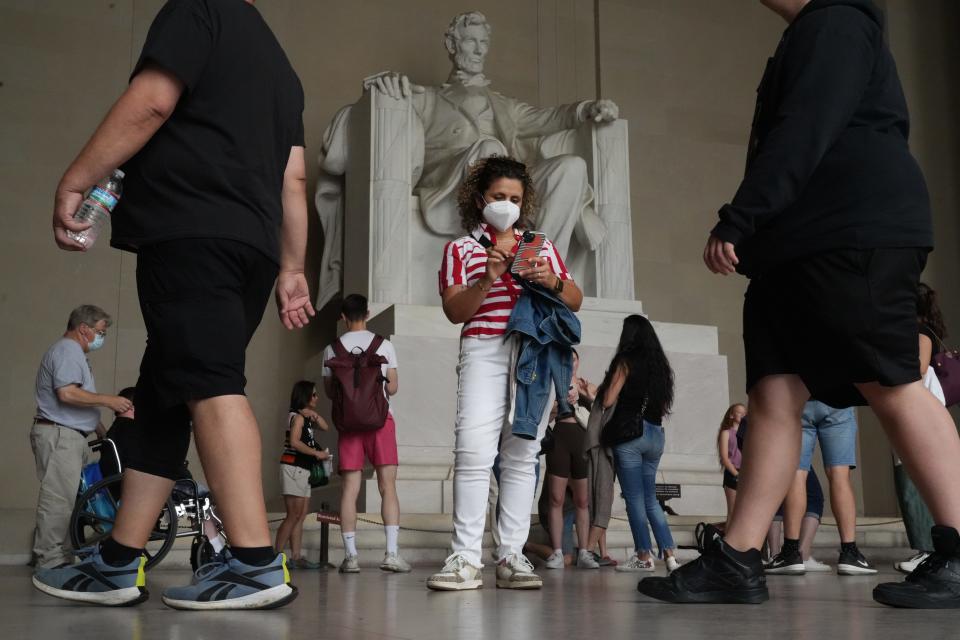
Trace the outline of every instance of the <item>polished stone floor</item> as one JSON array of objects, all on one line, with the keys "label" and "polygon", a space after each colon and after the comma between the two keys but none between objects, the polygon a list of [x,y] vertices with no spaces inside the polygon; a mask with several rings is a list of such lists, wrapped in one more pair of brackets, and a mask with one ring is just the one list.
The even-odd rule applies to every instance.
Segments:
[{"label": "polished stone floor", "polygon": [[876,604],[870,598],[871,589],[878,580],[898,579],[891,568],[874,577],[840,578],[832,574],[769,578],[772,600],[761,606],[671,606],[648,600],[635,591],[636,576],[611,570],[544,572],[545,589],[528,593],[495,589],[491,569],[486,570],[487,587],[479,591],[456,593],[429,593],[423,585],[429,571],[422,567],[407,575],[384,575],[374,568],[352,576],[320,572],[299,572],[293,577],[301,595],[290,607],[275,611],[190,613],[167,610],[158,597],[162,588],[187,578],[183,571],[160,568],[148,575],[148,587],[156,596],[138,607],[123,609],[93,608],[56,601],[32,589],[27,567],[0,567],[0,639],[80,640],[85,639],[176,640],[215,639],[230,640],[307,638],[356,640],[401,638],[423,640],[459,639],[520,640],[547,638],[551,640],[645,638],[728,638],[741,640],[760,638],[826,640],[834,638],[913,639],[960,638],[960,613],[893,610]]}]

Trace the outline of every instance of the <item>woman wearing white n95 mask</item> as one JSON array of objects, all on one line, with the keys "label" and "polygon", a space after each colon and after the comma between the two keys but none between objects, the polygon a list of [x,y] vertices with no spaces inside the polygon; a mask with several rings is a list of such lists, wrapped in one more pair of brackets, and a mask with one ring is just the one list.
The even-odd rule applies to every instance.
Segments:
[{"label": "woman wearing white n95 mask", "polygon": [[[537,438],[530,440],[513,435],[509,420],[511,355],[516,340],[504,338],[511,312],[524,290],[508,270],[523,234],[535,214],[536,198],[526,166],[510,158],[493,156],[475,163],[458,193],[458,208],[466,235],[445,245],[438,279],[445,313],[450,322],[462,325],[455,443],[453,552],[441,571],[428,579],[428,588],[440,590],[474,589],[481,587],[481,551],[491,468],[500,450],[500,515],[495,525],[499,528],[497,587],[535,589],[543,584],[521,551],[528,535],[536,482],[535,465],[550,408],[539,426]],[[537,256],[516,275],[551,291],[571,310],[578,311],[583,297],[549,239]]]}]

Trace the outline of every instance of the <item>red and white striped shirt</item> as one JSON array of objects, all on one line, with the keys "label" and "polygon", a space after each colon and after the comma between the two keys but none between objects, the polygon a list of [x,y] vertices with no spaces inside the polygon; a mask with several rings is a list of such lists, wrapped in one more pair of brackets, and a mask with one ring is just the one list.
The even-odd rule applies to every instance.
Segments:
[{"label": "red and white striped shirt", "polygon": [[[491,338],[504,335],[511,312],[523,290],[507,270],[491,287],[480,307],[471,319],[463,325],[461,337]],[[458,285],[471,286],[485,275],[487,256],[486,249],[471,234],[446,243],[443,252],[443,259],[439,272],[439,290],[441,294],[448,287]],[[548,259],[554,273],[564,280],[571,280],[570,275],[552,243],[547,239],[539,255]],[[481,227],[485,236],[495,243],[495,237],[490,227],[484,223]],[[511,251],[516,252],[521,238],[521,232],[515,232],[516,243]]]}]

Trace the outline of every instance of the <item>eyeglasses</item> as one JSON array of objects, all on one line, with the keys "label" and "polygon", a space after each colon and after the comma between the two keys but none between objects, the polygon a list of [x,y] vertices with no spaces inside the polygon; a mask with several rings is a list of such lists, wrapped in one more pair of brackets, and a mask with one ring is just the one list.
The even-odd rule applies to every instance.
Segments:
[{"label": "eyeglasses", "polygon": [[86,326],[90,329],[94,331],[95,335],[101,336],[102,337],[106,337],[107,333],[106,329],[98,330],[97,330],[93,327],[89,325],[84,324],[84,326]]}]

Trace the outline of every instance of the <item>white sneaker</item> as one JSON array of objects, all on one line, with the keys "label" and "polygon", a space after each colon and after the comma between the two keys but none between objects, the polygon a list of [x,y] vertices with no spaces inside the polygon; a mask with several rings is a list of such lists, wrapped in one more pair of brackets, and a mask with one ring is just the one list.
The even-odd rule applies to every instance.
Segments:
[{"label": "white sneaker", "polygon": [[565,569],[565,560],[562,551],[555,551],[545,560],[545,565],[547,569]]},{"label": "white sneaker", "polygon": [[498,562],[496,570],[496,584],[497,588],[518,589],[538,589],[542,587],[542,579],[534,573],[534,568],[528,559],[521,554],[512,554]]},{"label": "white sneaker", "polygon": [[384,571],[398,573],[406,573],[411,571],[411,566],[401,557],[396,553],[386,552],[383,561],[380,566],[380,569]]},{"label": "white sneaker", "polygon": [[667,556],[665,561],[667,573],[670,574],[679,568],[680,564],[677,559],[673,556]]},{"label": "white sneaker", "polygon": [[806,572],[822,572],[829,573],[834,571],[831,566],[825,563],[820,562],[811,556],[806,560],[804,562],[804,567]]},{"label": "white sneaker", "polygon": [[893,565],[896,570],[906,574],[912,573],[930,554],[925,552],[919,552],[907,560],[898,562]]},{"label": "white sneaker", "polygon": [[618,564],[615,568],[616,571],[625,572],[651,572],[655,571],[655,564],[652,556],[645,560],[641,560],[636,552],[624,563]]},{"label": "white sneaker", "polygon": [[360,571],[359,560],[357,555],[346,555],[339,568],[339,573],[359,573]]},{"label": "white sneaker", "polygon": [[445,564],[439,573],[433,574],[427,581],[427,588],[434,590],[441,590],[452,591],[478,589],[482,587],[482,581],[481,568],[470,564],[460,553],[454,553],[446,559]]},{"label": "white sneaker", "polygon": [[600,566],[592,553],[585,549],[580,549],[578,553],[577,563],[577,567],[581,569],[599,569]]}]

